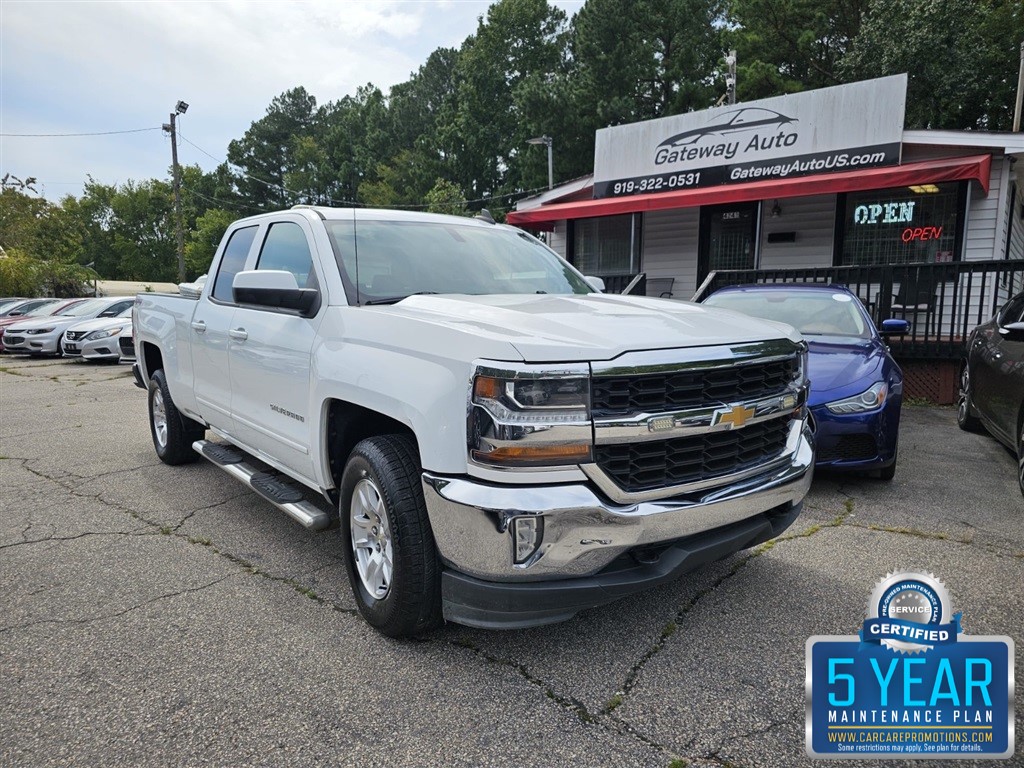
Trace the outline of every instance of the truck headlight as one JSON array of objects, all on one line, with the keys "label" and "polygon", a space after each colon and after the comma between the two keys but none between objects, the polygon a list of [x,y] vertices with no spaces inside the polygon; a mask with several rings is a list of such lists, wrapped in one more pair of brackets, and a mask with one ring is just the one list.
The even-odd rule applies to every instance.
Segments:
[{"label": "truck headlight", "polygon": [[475,462],[504,467],[533,467],[571,465],[592,461],[592,431],[589,409],[590,391],[588,370],[578,366],[557,372],[525,369],[507,370],[479,367],[473,380],[468,435],[470,456]]},{"label": "truck headlight", "polygon": [[871,411],[881,407],[885,402],[888,391],[885,382],[877,382],[868,389],[861,393],[850,397],[825,404],[828,410],[836,414],[850,414]]}]

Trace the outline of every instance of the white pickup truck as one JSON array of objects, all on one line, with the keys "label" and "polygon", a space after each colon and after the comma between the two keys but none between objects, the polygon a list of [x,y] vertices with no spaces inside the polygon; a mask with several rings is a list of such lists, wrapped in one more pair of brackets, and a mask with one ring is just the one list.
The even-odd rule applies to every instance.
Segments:
[{"label": "white pickup truck", "polygon": [[806,347],[792,328],[683,302],[605,294],[537,239],[516,229],[485,220],[391,211],[301,207],[238,221],[228,228],[198,295],[139,294],[134,311],[137,384],[147,390],[155,452],[171,466],[201,455],[237,478],[306,527],[320,529],[337,520],[349,578],[360,611],[369,623],[390,637],[416,635],[444,620],[488,628],[523,627],[565,620],[585,608],[607,603],[778,535],[796,519],[812,478],[813,448],[807,413]]}]

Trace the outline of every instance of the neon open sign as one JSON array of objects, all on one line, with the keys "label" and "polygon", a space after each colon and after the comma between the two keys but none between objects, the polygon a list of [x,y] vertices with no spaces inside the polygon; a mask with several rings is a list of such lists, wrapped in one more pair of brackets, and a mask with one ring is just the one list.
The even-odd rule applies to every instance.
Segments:
[{"label": "neon open sign", "polygon": [[908,227],[902,231],[901,238],[904,243],[908,243],[916,241],[923,241],[939,239],[942,235],[943,227],[925,226],[927,227]]}]

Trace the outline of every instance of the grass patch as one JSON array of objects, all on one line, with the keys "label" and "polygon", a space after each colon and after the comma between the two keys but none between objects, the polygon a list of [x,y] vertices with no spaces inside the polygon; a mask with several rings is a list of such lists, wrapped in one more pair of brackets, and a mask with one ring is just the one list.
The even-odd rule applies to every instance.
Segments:
[{"label": "grass patch", "polygon": [[689,760],[681,759],[674,759],[668,764],[668,768],[687,768],[690,764]]},{"label": "grass patch", "polygon": [[610,712],[622,705],[624,700],[622,695],[620,693],[616,693],[606,703],[604,707],[605,713]]},{"label": "grass patch", "polygon": [[5,373],[12,375],[19,376],[26,376],[22,373],[9,367],[4,366],[0,366],[0,372]]},{"label": "grass patch", "polygon": [[675,621],[669,621],[662,630],[661,635],[662,639],[667,639],[675,633],[677,629],[677,625]]},{"label": "grass patch", "polygon": [[188,541],[191,543],[209,547],[212,543],[210,539],[203,537],[188,537]]}]

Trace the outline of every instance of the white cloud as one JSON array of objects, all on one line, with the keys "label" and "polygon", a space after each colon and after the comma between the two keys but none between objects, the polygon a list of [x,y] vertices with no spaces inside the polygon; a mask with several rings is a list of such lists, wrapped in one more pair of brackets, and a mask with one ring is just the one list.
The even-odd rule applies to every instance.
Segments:
[{"label": "white cloud", "polygon": [[[133,2],[50,2],[43,0],[0,0],[0,133],[82,132],[160,126],[179,98],[191,105],[182,122],[182,133],[216,157],[224,157],[229,140],[240,137],[252,122],[262,116],[272,97],[301,84],[321,102],[338,99],[370,81],[383,89],[408,78],[437,46],[456,46],[475,30],[478,17],[486,13],[488,2],[439,0],[365,2],[316,0],[301,2],[199,2],[192,0],[137,0]],[[105,183],[164,176],[171,160],[166,138],[158,131],[121,137],[66,139],[0,138],[0,172],[34,176],[51,183],[83,181],[88,173]],[[180,149],[181,160],[212,168],[215,163],[185,143]],[[47,187],[47,197],[79,191],[71,186]],[[571,10],[580,3],[568,0],[559,4]]]}]

